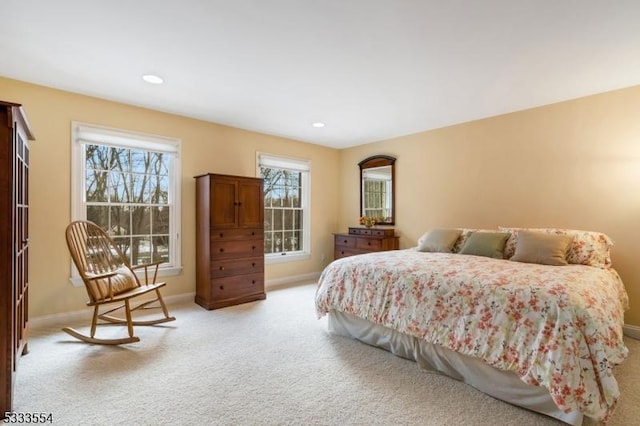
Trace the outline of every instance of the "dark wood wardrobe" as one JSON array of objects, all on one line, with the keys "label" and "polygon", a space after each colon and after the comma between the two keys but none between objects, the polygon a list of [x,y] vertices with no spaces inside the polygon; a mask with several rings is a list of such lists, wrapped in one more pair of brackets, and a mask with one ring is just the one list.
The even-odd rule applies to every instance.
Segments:
[{"label": "dark wood wardrobe", "polygon": [[264,213],[263,179],[257,178],[212,174],[196,176],[196,291],[195,302],[207,309],[214,309],[267,298],[264,288]]},{"label": "dark wood wardrobe", "polygon": [[15,376],[20,357],[27,352],[28,318],[28,260],[29,236],[28,229],[29,207],[28,195],[29,185],[29,141],[34,138],[23,109],[20,104],[0,101],[0,382],[2,389],[0,396],[0,412],[4,418],[4,412],[12,411]]}]

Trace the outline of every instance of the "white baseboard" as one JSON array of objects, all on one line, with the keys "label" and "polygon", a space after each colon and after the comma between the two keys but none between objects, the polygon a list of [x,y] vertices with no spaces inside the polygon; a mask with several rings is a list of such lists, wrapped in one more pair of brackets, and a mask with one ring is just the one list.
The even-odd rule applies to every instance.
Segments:
[{"label": "white baseboard", "polygon": [[311,273],[269,280],[265,281],[265,290],[274,289],[288,287],[293,285],[302,284],[308,284],[311,282],[317,282],[321,272],[315,272]]},{"label": "white baseboard", "polygon": [[623,331],[625,336],[633,338],[637,340],[640,340],[640,327],[632,325],[624,325],[623,327]]},{"label": "white baseboard", "polygon": [[[40,328],[55,326],[69,325],[71,323],[81,321],[91,321],[93,311],[92,307],[88,307],[83,310],[35,317],[29,319],[29,327]],[[194,292],[168,296],[163,295],[166,303],[169,306],[182,303],[189,301],[193,301],[195,296]]]},{"label": "white baseboard", "polygon": [[[35,317],[29,319],[30,326],[36,328],[41,328],[60,325],[67,325],[74,322],[83,321],[90,321],[92,314],[92,308],[87,308],[83,310]],[[317,280],[320,276],[320,272],[311,273],[265,281],[265,289],[270,290],[288,287],[299,284],[308,284]],[[195,292],[190,292],[181,294],[168,296],[164,296],[165,301],[169,306],[194,301]]]},{"label": "white baseboard", "polygon": [[195,294],[195,292],[191,292],[187,293],[184,293],[176,295],[166,296],[162,295],[165,301],[168,305],[172,305],[184,303],[189,302],[194,302]]},{"label": "white baseboard", "polygon": [[66,325],[76,322],[83,321],[91,321],[91,319],[93,308],[87,307],[85,310],[62,313],[29,318],[29,326],[32,328],[42,328]]},{"label": "white baseboard", "polygon": [[[37,328],[60,325],[65,325],[82,320],[91,321],[92,309],[88,308],[84,310],[42,316],[29,319],[30,327]],[[295,285],[309,284],[311,282],[317,281],[320,275],[320,272],[305,274],[265,281],[265,289],[276,289],[288,287]],[[168,296],[164,297],[166,303],[170,306],[194,301],[195,292],[190,292],[181,294]],[[640,340],[640,326],[630,325],[623,325],[623,334],[628,337]]]}]

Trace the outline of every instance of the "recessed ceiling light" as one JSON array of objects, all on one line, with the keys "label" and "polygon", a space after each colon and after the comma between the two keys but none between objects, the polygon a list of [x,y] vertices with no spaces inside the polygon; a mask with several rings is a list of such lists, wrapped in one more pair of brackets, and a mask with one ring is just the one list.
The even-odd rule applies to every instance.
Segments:
[{"label": "recessed ceiling light", "polygon": [[312,126],[318,128],[320,128],[325,127],[325,123],[321,122],[316,122],[312,123]]},{"label": "recessed ceiling light", "polygon": [[146,82],[153,84],[161,84],[163,83],[163,79],[160,77],[156,75],[150,74],[146,74],[142,76],[142,79]]}]

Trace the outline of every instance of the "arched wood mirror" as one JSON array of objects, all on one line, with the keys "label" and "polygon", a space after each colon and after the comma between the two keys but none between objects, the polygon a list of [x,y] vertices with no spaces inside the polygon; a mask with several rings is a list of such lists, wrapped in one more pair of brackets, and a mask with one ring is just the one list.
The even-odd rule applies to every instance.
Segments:
[{"label": "arched wood mirror", "polygon": [[375,155],[367,158],[359,163],[360,171],[360,216],[367,217],[374,217],[379,219],[376,223],[384,225],[394,225],[395,221],[394,166],[396,158],[385,155]]}]

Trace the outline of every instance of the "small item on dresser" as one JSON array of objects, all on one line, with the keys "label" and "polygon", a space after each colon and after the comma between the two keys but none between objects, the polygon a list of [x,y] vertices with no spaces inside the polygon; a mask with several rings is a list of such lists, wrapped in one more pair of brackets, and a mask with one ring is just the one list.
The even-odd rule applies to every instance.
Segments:
[{"label": "small item on dresser", "polygon": [[381,219],[376,217],[366,216],[363,216],[359,217],[359,225],[363,225],[367,228],[369,228],[374,227],[377,223],[381,222]]}]

